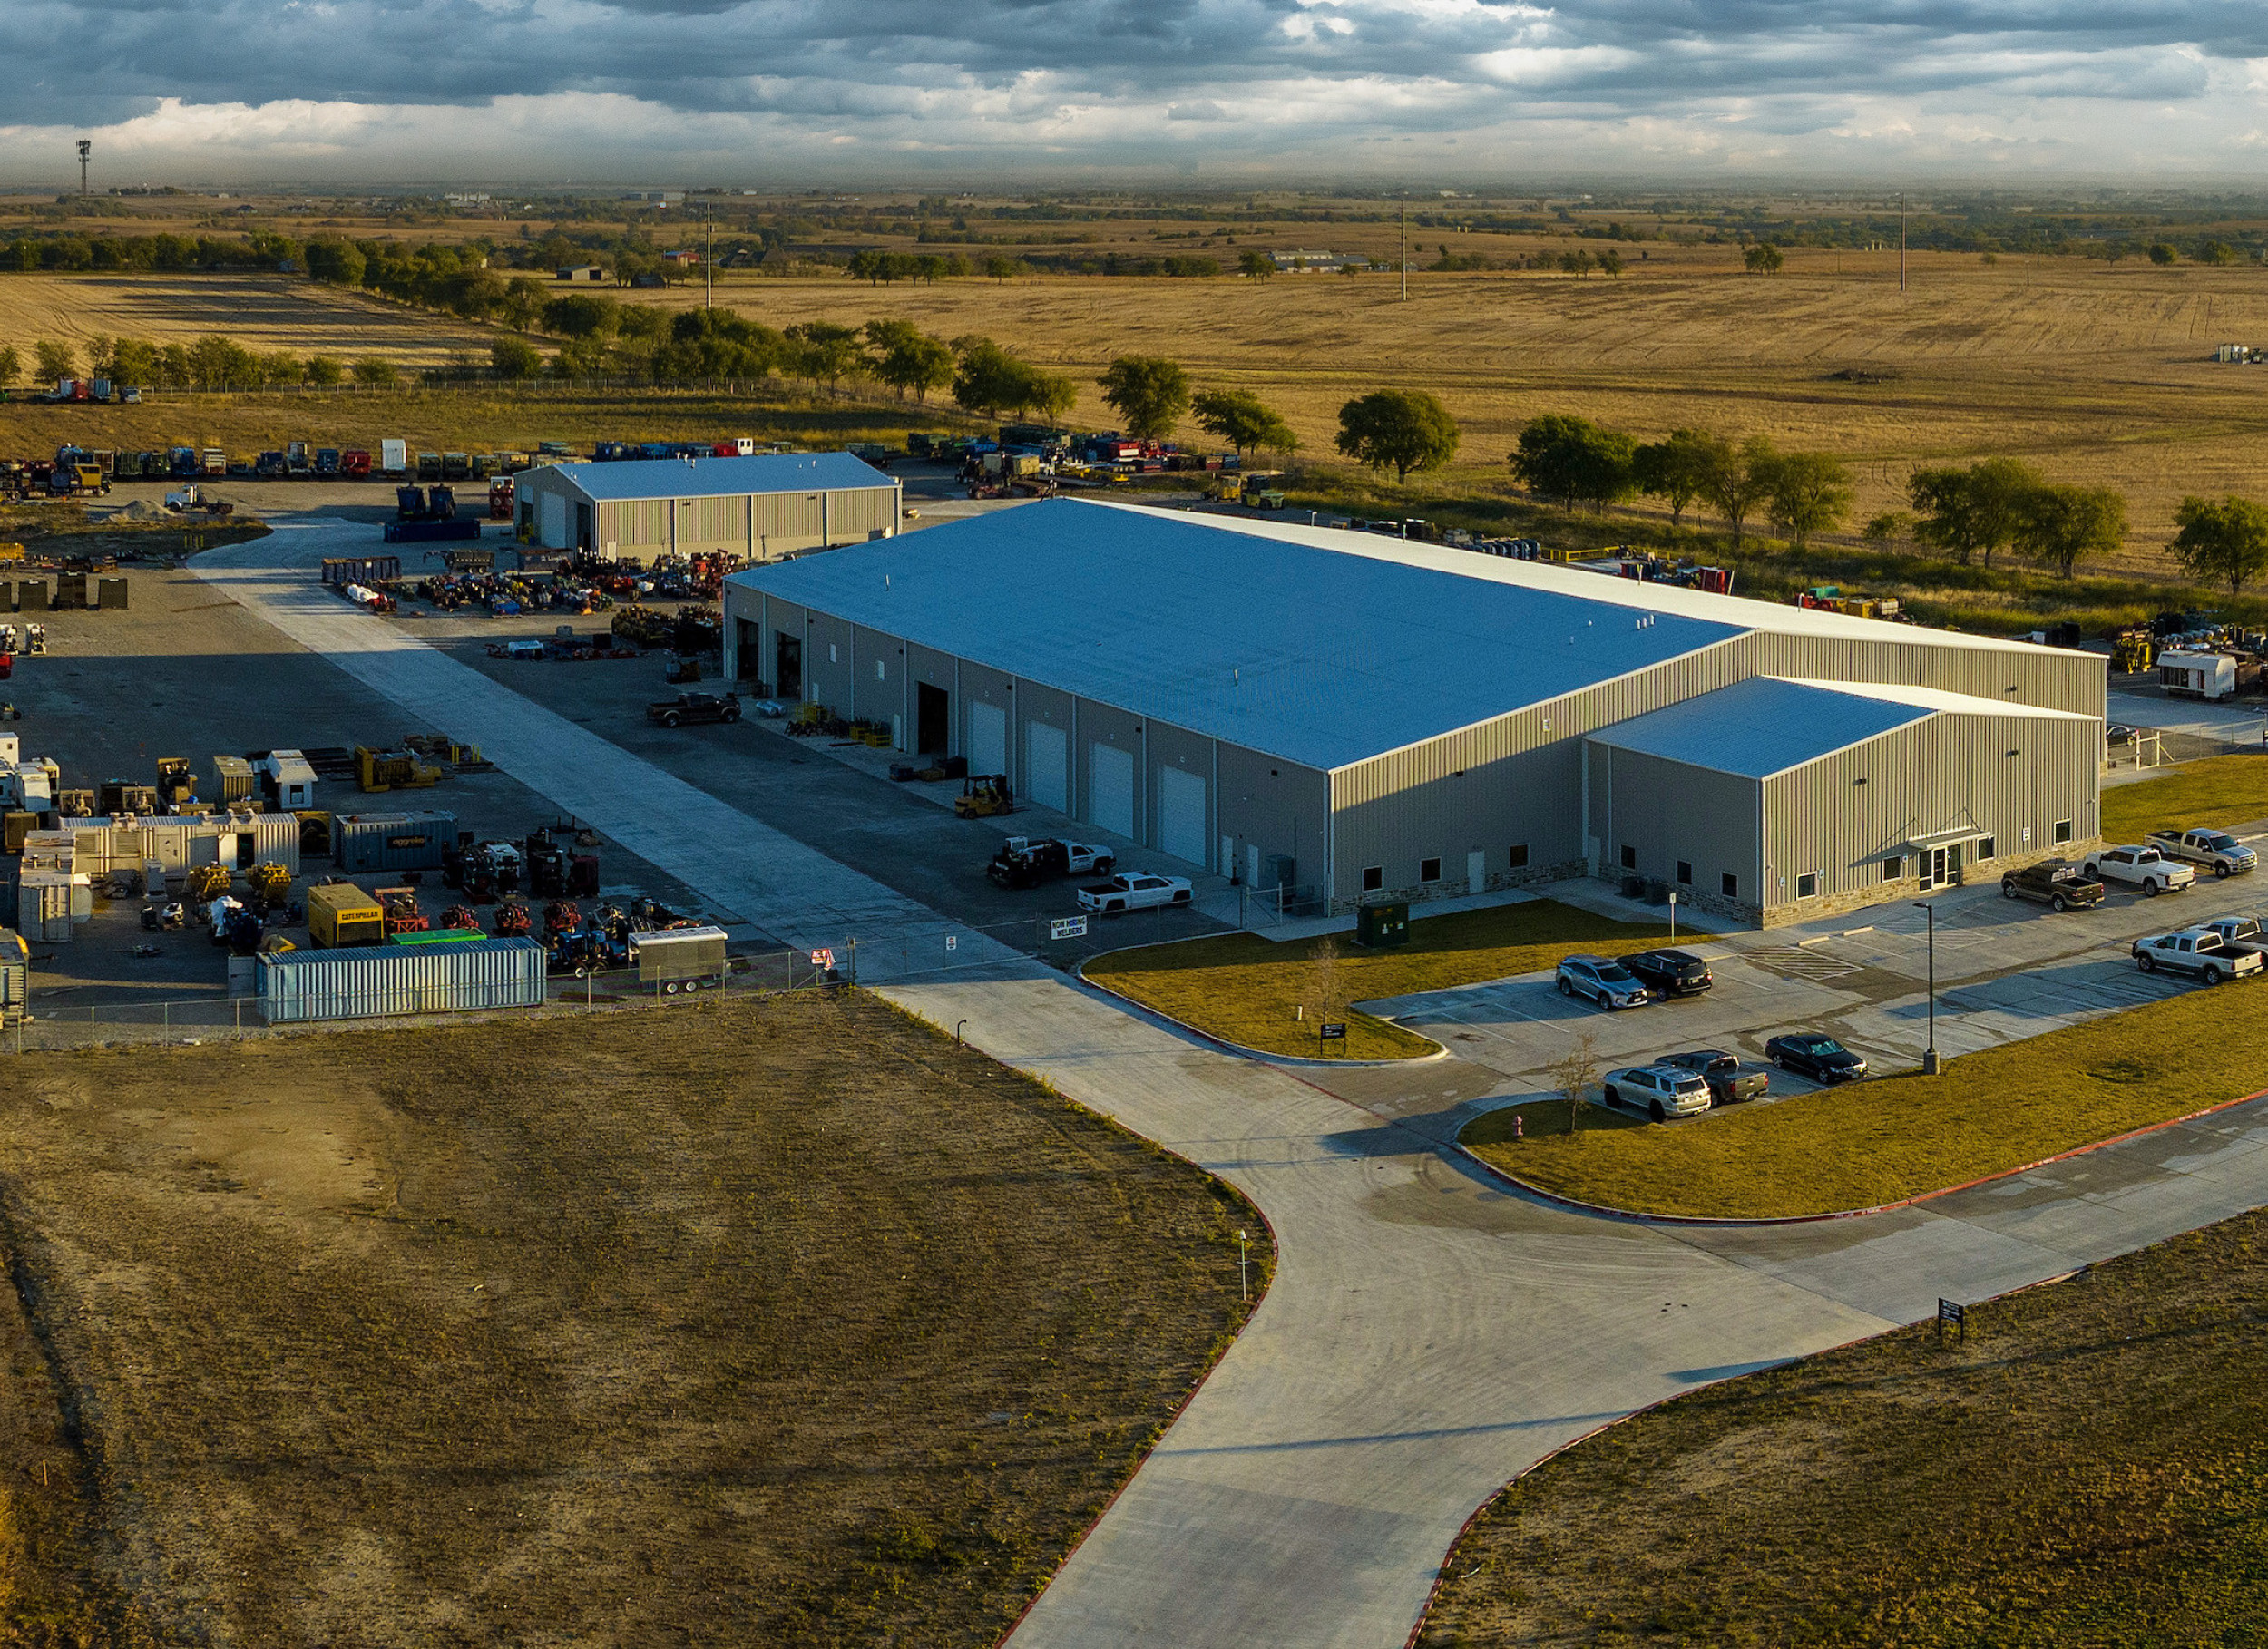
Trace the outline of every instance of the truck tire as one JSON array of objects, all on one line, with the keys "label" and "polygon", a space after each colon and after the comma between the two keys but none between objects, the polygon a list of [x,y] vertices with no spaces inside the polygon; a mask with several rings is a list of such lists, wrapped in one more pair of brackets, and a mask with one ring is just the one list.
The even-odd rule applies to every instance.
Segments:
[{"label": "truck tire", "polygon": [[1570,981],[1564,976],[1560,976],[1557,981],[1557,987],[1560,994],[1565,997],[1572,998],[1574,991]]},{"label": "truck tire", "polygon": [[1608,1106],[1619,1106],[1621,1102],[1618,1088],[1610,1084],[1603,1088],[1603,1098]]},{"label": "truck tire", "polygon": [[1108,875],[1115,870],[1115,856],[1105,855],[1098,858],[1094,863],[1093,870],[1097,874]]},{"label": "truck tire", "polygon": [[2136,954],[2136,965],[2143,973],[2153,973],[2156,970],[2155,959],[2146,951]]},{"label": "truck tire", "polygon": [[2051,896],[2050,904],[2052,910],[2059,914],[2068,910],[2068,903],[2063,895],[2058,893]]},{"label": "truck tire", "polygon": [[1173,894],[1170,903],[1176,905],[1186,905],[1191,902],[1191,894],[1189,891],[1184,890],[1178,890]]},{"label": "truck tire", "polygon": [[2217,964],[2208,963],[2201,971],[2201,981],[2208,987],[2217,985],[2223,981],[2224,974]]},{"label": "truck tire", "polygon": [[1650,1103],[1649,1111],[1652,1120],[1657,1124],[1665,1123],[1667,1119],[1666,1110],[1661,1101],[1657,1098]]},{"label": "truck tire", "polygon": [[2084,864],[2082,873],[2085,878],[2089,881],[2100,881],[2099,867],[2096,863],[2088,862]]},{"label": "truck tire", "polygon": [[2015,883],[2012,877],[2004,877],[2000,885],[2002,895],[2005,899],[2014,900],[2018,895]]},{"label": "truck tire", "polygon": [[2230,873],[2227,865],[2224,863],[2216,863],[2214,867],[2214,873],[2216,879],[2226,879]]},{"label": "truck tire", "polygon": [[667,728],[676,728],[681,725],[681,717],[674,711],[664,715],[661,720],[661,725]]},{"label": "truck tire", "polygon": [[2143,891],[2146,897],[2154,898],[2160,893],[2160,886],[2156,878],[2146,878],[2143,883]]},{"label": "truck tire", "polygon": [[722,719],[728,724],[737,723],[740,718],[740,713],[737,707],[727,709],[723,714]]}]

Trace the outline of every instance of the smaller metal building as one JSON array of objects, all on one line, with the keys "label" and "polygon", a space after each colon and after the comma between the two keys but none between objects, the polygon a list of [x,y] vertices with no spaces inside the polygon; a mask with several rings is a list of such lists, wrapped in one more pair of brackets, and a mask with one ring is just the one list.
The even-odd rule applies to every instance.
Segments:
[{"label": "smaller metal building", "polygon": [[891,537],[899,531],[902,483],[846,453],[667,459],[560,464],[523,472],[515,481],[517,532],[523,543],[650,561],[661,556],[724,552],[763,562],[800,551]]}]

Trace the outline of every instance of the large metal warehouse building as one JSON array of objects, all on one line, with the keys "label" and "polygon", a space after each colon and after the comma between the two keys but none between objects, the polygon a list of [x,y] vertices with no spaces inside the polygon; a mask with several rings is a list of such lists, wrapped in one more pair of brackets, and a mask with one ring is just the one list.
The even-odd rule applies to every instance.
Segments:
[{"label": "large metal warehouse building", "polygon": [[846,453],[581,463],[523,471],[515,481],[517,527],[522,541],[544,547],[652,561],[660,555],[726,552],[764,561],[803,551],[894,536],[900,521],[901,483]]},{"label": "large metal warehouse building", "polygon": [[1582,874],[1657,883],[1691,903],[1765,924],[1853,907],[2077,847],[2095,838],[2107,667],[2101,656],[1822,612],[1356,534],[1059,499],[735,575],[725,586],[727,671],[773,694],[893,727],[900,749],[965,756],[973,772],[1005,772],[1018,795],[1194,866],[1350,906],[1372,896],[1435,897]]}]

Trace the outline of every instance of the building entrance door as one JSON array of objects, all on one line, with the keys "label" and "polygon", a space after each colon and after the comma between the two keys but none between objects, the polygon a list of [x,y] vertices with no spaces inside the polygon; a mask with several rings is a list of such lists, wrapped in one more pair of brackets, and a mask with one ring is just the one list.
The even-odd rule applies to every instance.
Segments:
[{"label": "building entrance door", "polygon": [[945,753],[948,746],[950,721],[950,694],[943,688],[925,682],[916,684],[916,752],[923,755]]},{"label": "building entrance door", "polygon": [[1949,853],[1945,847],[1924,849],[1919,855],[1920,863],[1919,891],[1928,892],[1945,884],[1949,879]]},{"label": "building entrance door", "polygon": [[782,699],[800,699],[803,694],[802,639],[785,632],[776,632],[775,694]]}]

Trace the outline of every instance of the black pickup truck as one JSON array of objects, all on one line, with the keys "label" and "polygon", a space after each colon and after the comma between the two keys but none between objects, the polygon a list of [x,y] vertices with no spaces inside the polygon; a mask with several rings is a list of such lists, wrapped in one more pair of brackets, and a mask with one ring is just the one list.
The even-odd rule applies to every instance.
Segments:
[{"label": "black pickup truck", "polygon": [[650,724],[670,727],[699,723],[737,723],[740,718],[740,704],[737,695],[683,694],[673,699],[648,703],[645,716]]}]

